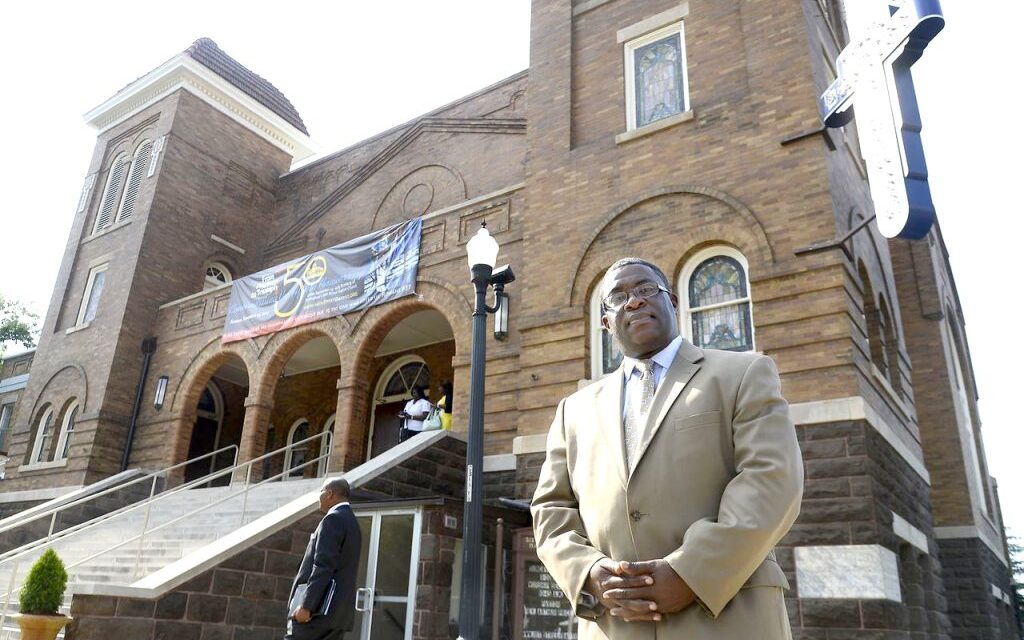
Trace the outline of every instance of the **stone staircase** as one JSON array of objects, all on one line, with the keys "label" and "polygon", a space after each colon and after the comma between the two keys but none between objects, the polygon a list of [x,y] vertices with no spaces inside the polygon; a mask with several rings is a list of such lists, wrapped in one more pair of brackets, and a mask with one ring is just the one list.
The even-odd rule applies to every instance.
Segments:
[{"label": "stone staircase", "polygon": [[[250,522],[317,488],[323,479],[303,479],[283,482],[271,482],[252,487],[247,495],[243,495],[244,485],[190,489],[155,498],[148,511],[144,502],[136,508],[109,518],[55,541],[51,545],[68,567],[69,581],[63,611],[68,611],[74,585],[93,583],[129,585]],[[21,585],[30,567],[46,548],[40,547],[18,558],[0,563],[0,613],[6,608],[8,615],[18,610],[17,593],[11,595],[9,605],[7,595],[17,563],[14,585]],[[8,617],[0,632],[0,640],[19,638],[17,623]],[[146,531],[141,543],[134,539],[145,527]]]}]

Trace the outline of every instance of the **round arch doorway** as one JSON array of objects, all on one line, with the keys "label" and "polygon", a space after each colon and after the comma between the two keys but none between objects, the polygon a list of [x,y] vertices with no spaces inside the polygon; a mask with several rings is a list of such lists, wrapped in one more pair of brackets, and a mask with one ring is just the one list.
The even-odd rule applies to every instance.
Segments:
[{"label": "round arch doorway", "polygon": [[[196,411],[196,418],[191,435],[187,459],[191,460],[214,451],[220,447],[224,414],[224,400],[221,391],[211,379],[206,385],[200,397]],[[201,460],[197,460],[186,465],[184,480],[188,482],[210,474],[218,469],[218,460],[213,456]]]},{"label": "round arch doorway", "polygon": [[397,359],[388,366],[379,377],[373,396],[373,410],[371,416],[369,443],[367,450],[367,460],[386,451],[399,443],[401,420],[398,416],[411,396],[412,387],[420,386],[426,388],[430,387],[430,371],[425,361],[418,355],[408,355]]}]

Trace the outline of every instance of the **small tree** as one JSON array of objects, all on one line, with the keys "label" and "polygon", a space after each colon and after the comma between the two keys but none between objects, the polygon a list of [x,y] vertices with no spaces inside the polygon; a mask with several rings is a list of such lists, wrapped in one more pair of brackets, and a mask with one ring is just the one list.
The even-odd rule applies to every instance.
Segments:
[{"label": "small tree", "polygon": [[60,616],[59,609],[62,604],[68,577],[64,564],[57,554],[51,549],[47,549],[39,559],[34,563],[20,592],[20,612],[24,614]]},{"label": "small tree", "polygon": [[7,300],[0,294],[0,361],[2,361],[4,343],[10,342],[19,343],[28,348],[35,346],[34,335],[36,331],[35,323],[38,317],[29,311],[23,304],[12,300]]}]

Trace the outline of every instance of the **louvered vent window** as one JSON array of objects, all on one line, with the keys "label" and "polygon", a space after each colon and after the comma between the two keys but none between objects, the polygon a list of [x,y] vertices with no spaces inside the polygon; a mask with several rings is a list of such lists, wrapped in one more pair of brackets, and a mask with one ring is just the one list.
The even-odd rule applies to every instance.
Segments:
[{"label": "louvered vent window", "polygon": [[132,161],[128,179],[117,215],[117,223],[126,220],[132,216],[142,180],[146,173],[149,158],[153,145],[152,141],[146,140],[137,148]]},{"label": "louvered vent window", "polygon": [[109,227],[113,221],[113,214],[117,206],[128,163],[127,153],[117,156],[111,165],[93,232],[95,233]]}]

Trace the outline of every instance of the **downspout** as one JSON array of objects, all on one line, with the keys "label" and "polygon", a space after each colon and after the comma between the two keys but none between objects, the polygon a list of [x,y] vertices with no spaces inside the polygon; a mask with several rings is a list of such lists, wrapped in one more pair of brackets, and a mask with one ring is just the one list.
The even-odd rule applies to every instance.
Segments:
[{"label": "downspout", "polygon": [[138,383],[130,420],[126,442],[121,463],[121,471],[127,470],[130,453],[142,400],[142,396],[152,356],[155,351],[157,343],[157,337],[150,337],[143,340],[141,347],[144,357],[143,363]]}]

